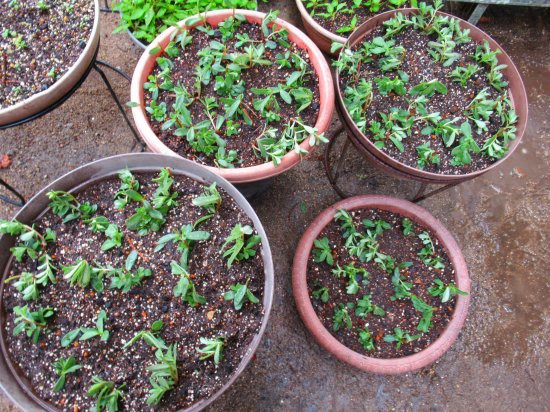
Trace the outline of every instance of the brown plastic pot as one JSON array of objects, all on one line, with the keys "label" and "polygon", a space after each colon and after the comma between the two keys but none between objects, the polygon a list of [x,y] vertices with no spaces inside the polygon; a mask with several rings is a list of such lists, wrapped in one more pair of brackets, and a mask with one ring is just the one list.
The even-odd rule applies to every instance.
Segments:
[{"label": "brown plastic pot", "polygon": [[76,61],[61,78],[58,79],[52,86],[45,90],[35,94],[13,105],[0,110],[0,126],[16,122],[39,113],[57,102],[67,94],[82,78],[91,64],[99,44],[100,34],[99,26],[100,22],[100,13],[99,0],[93,0],[95,9],[94,16],[94,23],[88,40],[85,48]]},{"label": "brown plastic pot", "polygon": [[[499,63],[507,65],[503,72],[509,83],[509,91],[511,103],[518,116],[516,139],[510,143],[508,152],[505,156],[486,168],[469,173],[457,175],[427,172],[407,165],[393,158],[383,151],[379,149],[357,128],[345,106],[343,98],[343,92],[340,85],[340,74],[336,71],[336,83],[338,112],[350,138],[360,152],[368,159],[375,158],[374,164],[380,168],[380,162],[385,170],[391,170],[390,174],[419,181],[444,184],[461,182],[481,175],[497,167],[510,157],[518,146],[525,132],[528,116],[528,105],[526,91],[521,77],[515,65],[499,44],[487,34],[475,26],[461,19],[442,12],[436,12],[440,15],[447,16],[458,20],[462,29],[470,29],[470,38],[479,43],[487,40],[492,50],[499,49],[503,52],[497,56]],[[349,38],[346,47],[353,47],[359,43],[371,32],[385,21],[391,18],[398,12],[408,15],[417,12],[417,9],[408,8],[389,11],[376,15],[356,29]]]},{"label": "brown plastic pot", "polygon": [[[455,240],[451,234],[439,221],[423,208],[406,200],[376,195],[366,195],[345,199],[324,210],[310,225],[300,240],[294,258],[292,273],[293,292],[298,311],[304,323],[319,344],[338,359],[364,371],[382,374],[401,374],[417,370],[434,362],[446,352],[457,338],[466,318],[470,297],[470,281],[465,261]],[[455,271],[455,283],[462,291],[469,292],[467,296],[458,295],[454,312],[449,323],[440,336],[424,350],[406,357],[390,359],[381,359],[369,357],[358,353],[348,348],[338,341],[324,326],[314,311],[308,291],[307,280],[308,260],[314,241],[328,224],[333,222],[334,215],[340,209],[352,210],[374,208],[380,209],[401,215],[430,230],[443,246]]]},{"label": "brown plastic pot", "polygon": [[[131,100],[138,103],[137,107],[132,108],[132,112],[136,126],[141,136],[152,152],[181,157],[167,147],[156,135],[152,129],[145,110],[143,85],[156,64],[156,58],[160,55],[160,51],[152,56],[149,51],[159,46],[163,48],[169,43],[171,34],[178,28],[172,27],[160,34],[147,48],[138,62],[134,72],[131,87]],[[284,20],[276,19],[275,24],[288,30],[289,34],[289,39],[299,47],[307,51],[319,80],[320,102],[319,113],[315,127],[319,133],[324,133],[328,128],[332,119],[334,108],[334,87],[330,68],[319,48],[302,32],[294,26]],[[300,162],[301,157],[292,149],[282,159],[278,166],[274,166],[271,161],[257,166],[225,169],[207,166],[208,169],[217,173],[234,184],[255,182],[271,178],[288,170]],[[261,24],[265,16],[265,13],[247,10],[219,10],[205,13],[200,15],[210,24],[215,26],[235,13],[244,15],[249,23]],[[309,152],[313,149],[306,140],[300,146]],[[179,26],[189,28],[184,22],[180,22]]]},{"label": "brown plastic pot", "polygon": [[[213,395],[194,404],[185,411],[198,411],[203,409],[219,397],[242,373],[252,358],[259,344],[266,327],[272,305],[274,286],[274,272],[271,252],[268,239],[261,223],[253,209],[237,189],[224,179],[202,166],[181,158],[156,154],[142,153],[138,154],[126,154],[102,159],[82,166],[61,177],[48,185],[34,196],[16,215],[14,219],[30,224],[46,212],[49,202],[46,193],[52,190],[61,190],[75,193],[94,183],[117,175],[118,171],[125,168],[135,171],[158,171],[164,167],[170,167],[175,174],[184,175],[207,184],[214,182],[229,194],[252,221],[262,243],[261,253],[265,271],[264,296],[263,300],[264,314],[259,332],[253,339],[245,355],[229,380]],[[19,373],[7,354],[5,335],[6,315],[2,307],[0,314],[0,343],[1,347],[0,360],[0,388],[9,399],[25,411],[59,411],[50,404],[40,399],[34,394],[28,381]],[[8,274],[13,258],[8,250],[14,245],[14,237],[4,235],[0,240],[0,273],[2,273],[2,281],[0,287],[0,304],[3,299],[4,289],[4,280]]]},{"label": "brown plastic pot", "polygon": [[307,33],[317,46],[324,52],[334,57],[340,53],[331,53],[331,46],[333,42],[346,43],[347,39],[328,30],[315,21],[306,8],[301,0],[296,0],[296,4],[301,16],[302,21]]}]

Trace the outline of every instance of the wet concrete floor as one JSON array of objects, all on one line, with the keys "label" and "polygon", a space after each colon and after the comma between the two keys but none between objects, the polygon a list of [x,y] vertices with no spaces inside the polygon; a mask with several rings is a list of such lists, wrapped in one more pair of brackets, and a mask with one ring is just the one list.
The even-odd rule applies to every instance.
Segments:
[{"label": "wet concrete floor", "polygon": [[[548,410],[550,404],[549,377],[550,265],[548,255],[550,224],[550,127],[548,114],[550,106],[550,14],[542,9],[493,7],[489,9],[480,27],[494,37],[512,57],[523,76],[529,97],[529,122],[524,138],[519,148],[508,161],[492,172],[422,202],[423,206],[441,220],[455,236],[464,253],[473,283],[470,313],[459,339],[439,362],[419,372],[396,377],[386,377],[360,372],[334,359],[317,345],[298,318],[291,292],[291,265],[295,246],[307,226],[322,209],[339,200],[323,173],[319,150],[293,170],[277,178],[269,191],[253,202],[269,236],[275,263],[276,283],[273,311],[266,333],[254,360],[236,383],[209,410],[412,410],[482,410],[539,411]],[[8,169],[0,170],[0,177],[21,190],[27,198],[48,182],[73,168],[93,160],[131,150],[133,142],[98,75],[92,72],[81,89],[58,110],[30,124],[0,132],[0,154],[11,153],[14,162]],[[379,193],[408,198],[417,189],[417,184],[387,177],[374,169],[352,150],[344,165],[342,181],[350,192],[358,194]],[[130,74],[141,52],[124,35],[112,35],[118,17],[103,14],[100,57]],[[292,0],[271,1],[269,7],[282,9],[282,16],[300,26],[299,16]],[[123,101],[129,100],[128,84],[121,78],[109,75]],[[17,209],[0,203],[0,218],[10,218]],[[0,411],[16,410],[6,399],[0,397]],[[340,124],[335,115],[332,129]]]}]

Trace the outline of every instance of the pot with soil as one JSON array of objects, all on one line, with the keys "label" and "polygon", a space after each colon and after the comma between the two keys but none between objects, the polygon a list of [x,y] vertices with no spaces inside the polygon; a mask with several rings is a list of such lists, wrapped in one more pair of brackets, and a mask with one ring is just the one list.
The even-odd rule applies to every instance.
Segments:
[{"label": "pot with soil", "polygon": [[334,92],[330,69],[321,52],[307,36],[285,21],[276,18],[276,14],[242,10],[224,10],[209,12],[189,20],[180,29],[173,27],[162,33],[147,49],[139,61],[133,75],[131,95],[134,120],[143,139],[153,152],[180,156],[205,165],[234,184],[258,185],[296,165],[314,146],[325,140],[322,134],[329,127],[334,107]]},{"label": "pot with soil", "polygon": [[37,114],[60,100],[83,78],[92,63],[99,44],[99,0],[76,0],[68,3],[60,0],[38,0],[3,1],[0,10],[2,17],[2,29],[0,35],[0,126],[16,122]]},{"label": "pot with soil", "polygon": [[0,266],[2,274],[0,323],[2,390],[24,410],[119,410],[200,410],[220,396],[242,372],[252,357],[264,332],[272,301],[273,289],[273,267],[268,241],[258,218],[244,197],[225,180],[201,166],[179,158],[154,154],[131,154],[103,159],[78,168],[44,188],[16,215],[14,221],[0,221]]},{"label": "pot with soil", "polygon": [[470,283],[464,259],[455,240],[445,227],[424,209],[405,200],[382,196],[367,195],[349,198],[333,205],[320,214],[308,228],[298,244],[293,265],[293,292],[300,316],[319,344],[339,359],[365,371],[386,374],[401,374],[427,366],[443,355],[456,339],[465,320],[469,302]]},{"label": "pot with soil", "polygon": [[139,47],[144,49],[161,33],[170,27],[191,16],[210,10],[214,10],[230,8],[236,8],[256,10],[257,6],[257,0],[210,0],[198,2],[197,0],[171,0],[160,2],[149,0],[138,2],[131,0],[121,0],[114,5],[113,9],[119,12],[121,21],[115,32],[126,31],[134,43]]},{"label": "pot with soil", "polygon": [[433,183],[448,183],[464,181],[485,173],[503,162],[518,146],[526,127],[527,115],[527,97],[520,75],[509,57],[494,40],[473,25],[422,3],[419,9],[405,9],[383,13],[371,19],[352,34],[335,65],[337,69],[336,81],[338,109],[349,136],[359,150],[377,166],[396,176]]}]

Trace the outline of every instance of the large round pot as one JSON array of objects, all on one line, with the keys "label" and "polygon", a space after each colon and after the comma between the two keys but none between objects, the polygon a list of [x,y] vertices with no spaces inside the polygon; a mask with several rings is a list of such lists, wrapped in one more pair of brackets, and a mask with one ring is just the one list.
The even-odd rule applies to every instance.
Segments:
[{"label": "large round pot", "polygon": [[[393,174],[410,179],[432,183],[438,183],[442,184],[455,183],[471,179],[487,172],[497,167],[509,157],[511,156],[520,143],[526,128],[528,116],[528,105],[526,91],[521,77],[515,65],[500,45],[487,34],[475,26],[463,20],[445,13],[437,11],[439,15],[451,17],[458,20],[462,29],[469,29],[471,38],[476,42],[481,43],[486,39],[492,50],[499,49],[503,52],[497,56],[499,63],[508,66],[502,71],[509,83],[509,94],[512,105],[518,116],[516,139],[509,144],[509,149],[506,155],[486,168],[469,173],[456,175],[432,173],[409,166],[393,158],[375,146],[357,127],[353,121],[344,103],[343,91],[340,85],[340,74],[336,71],[336,83],[338,112],[351,140],[362,154],[369,158],[376,157],[375,165],[383,163],[387,170],[395,170]],[[349,38],[346,47],[353,47],[362,41],[365,36],[399,12],[407,15],[416,13],[417,9],[408,8],[389,11],[375,16],[357,28]]]},{"label": "large round pot", "polygon": [[322,51],[333,56],[337,56],[339,53],[331,53],[331,46],[334,41],[342,44],[346,43],[347,39],[328,30],[315,21],[315,20],[309,13],[304,5],[302,0],[296,0],[296,4],[301,16],[303,24],[309,36]]},{"label": "large round pot", "polygon": [[[143,84],[147,81],[147,77],[152,71],[160,52],[151,55],[150,51],[159,46],[163,48],[169,43],[171,34],[178,29],[170,28],[159,35],[147,48],[138,62],[134,72],[131,87],[131,101],[139,104],[131,110],[139,133],[151,151],[174,156],[179,156],[165,145],[156,135],[152,129],[145,111]],[[319,133],[325,132],[328,128],[332,119],[334,108],[334,87],[330,69],[321,51],[306,35],[294,26],[284,20],[276,19],[275,24],[288,30],[289,34],[289,40],[308,52],[312,64],[319,79],[320,101],[319,113],[315,127]],[[275,166],[270,162],[250,167],[228,169],[212,167],[207,168],[235,184],[261,181],[271,178],[288,170],[300,162],[302,157],[292,150],[282,158],[280,165]],[[200,14],[208,23],[215,26],[235,13],[244,15],[249,23],[260,24],[266,15],[260,12],[245,10],[219,10]],[[308,151],[313,150],[307,139],[299,146]],[[184,22],[180,22],[179,26],[188,28]]]},{"label": "large round pot", "polygon": [[[204,399],[192,405],[187,411],[200,411],[218,398],[242,373],[252,358],[259,344],[266,327],[272,305],[274,286],[274,273],[272,257],[267,236],[259,219],[250,205],[237,189],[224,179],[202,166],[181,158],[156,154],[140,153],[142,154],[125,154],[102,159],[82,166],[61,177],[48,185],[39,192],[15,215],[14,219],[29,224],[45,213],[49,203],[46,193],[53,190],[76,192],[95,182],[117,175],[118,171],[125,168],[135,171],[157,171],[164,167],[170,167],[175,174],[184,175],[201,182],[208,183],[214,182],[231,196],[253,222],[254,227],[261,238],[262,246],[262,255],[265,271],[264,298],[264,316],[258,333],[252,341],[245,355],[231,377],[212,397]],[[30,411],[57,410],[37,399],[21,377],[14,374],[14,369],[8,356],[4,337],[6,316],[2,309],[0,313],[0,330],[2,350],[0,356],[0,387],[6,396],[23,410]],[[13,258],[9,250],[14,244],[14,237],[4,236],[0,238],[0,273],[2,273],[2,281],[0,289],[0,299],[4,292],[4,282]]]},{"label": "large round pot", "polygon": [[465,261],[455,240],[451,234],[439,221],[423,208],[408,201],[386,196],[366,195],[345,199],[327,208],[313,221],[299,241],[293,262],[292,277],[293,292],[298,311],[304,323],[319,344],[338,359],[362,370],[382,374],[402,374],[422,368],[434,362],[446,352],[457,338],[466,318],[470,296],[458,295],[454,312],[450,321],[440,336],[424,350],[409,356],[391,359],[372,358],[358,353],[348,348],[337,340],[324,326],[314,311],[308,292],[307,279],[308,260],[314,241],[328,224],[332,223],[335,213],[340,209],[352,210],[376,208],[401,215],[430,230],[439,240],[446,252],[455,271],[455,282],[458,288],[466,292],[470,293],[470,281]]},{"label": "large round pot", "polygon": [[90,36],[84,49],[76,61],[61,78],[58,79],[52,86],[45,90],[35,94],[11,106],[0,110],[0,126],[16,122],[39,113],[63,98],[82,78],[90,66],[98,48],[100,36],[99,23],[100,25],[100,11],[99,0],[94,0],[94,22]]}]

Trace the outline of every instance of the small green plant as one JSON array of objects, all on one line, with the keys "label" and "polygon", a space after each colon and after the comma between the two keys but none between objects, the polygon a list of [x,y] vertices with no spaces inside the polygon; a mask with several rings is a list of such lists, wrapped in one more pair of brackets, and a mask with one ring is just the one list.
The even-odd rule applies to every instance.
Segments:
[{"label": "small green plant", "polygon": [[24,331],[29,339],[30,337],[34,343],[38,343],[39,337],[41,333],[47,326],[47,322],[54,314],[54,309],[50,307],[44,308],[40,308],[35,311],[31,311],[27,305],[23,306],[24,307],[17,306],[12,309],[15,317],[14,322],[15,326],[13,330],[14,337]]},{"label": "small green plant", "polygon": [[346,305],[342,304],[344,303],[340,303],[334,308],[333,323],[333,331],[337,331],[345,325],[349,330],[353,327],[351,318],[348,311],[353,309],[353,304],[350,303]]},{"label": "small green plant", "polygon": [[74,265],[64,266],[62,267],[63,275],[63,279],[67,281],[72,285],[77,285],[83,288],[85,288],[90,285],[98,292],[102,292],[104,288],[103,281],[103,276],[111,269],[102,267],[94,267],[85,260],[79,259]]},{"label": "small green plant", "polygon": [[469,64],[465,67],[460,67],[462,66],[457,67],[450,73],[450,77],[456,82],[460,83],[462,87],[466,87],[468,81],[475,73],[479,71],[479,66],[473,64]]},{"label": "small green plant", "polygon": [[230,287],[231,290],[224,294],[224,298],[227,302],[233,300],[235,310],[240,310],[245,302],[248,301],[252,303],[252,304],[259,303],[259,299],[252,293],[248,286],[250,279],[247,279],[246,283],[242,284],[238,283]]},{"label": "small green plant", "polygon": [[432,296],[440,297],[442,303],[446,303],[453,297],[457,295],[462,295],[467,297],[468,293],[461,290],[456,286],[454,282],[450,282],[447,286],[440,279],[436,278],[434,281],[434,285],[428,288],[428,293]]},{"label": "small green plant", "polygon": [[337,264],[336,268],[332,270],[332,273],[339,278],[347,278],[346,294],[356,294],[359,290],[359,280],[364,284],[368,283],[368,278],[370,274],[364,268],[356,267],[355,266],[354,262],[351,263],[342,267]]},{"label": "small green plant", "polygon": [[329,293],[329,289],[326,287],[320,287],[315,290],[312,293],[315,298],[320,299],[323,303],[327,303],[330,297]]},{"label": "small green plant", "polygon": [[115,208],[120,210],[125,208],[125,207],[130,201],[143,202],[143,196],[139,192],[140,186],[139,182],[128,169],[124,169],[119,172],[118,176],[121,181],[121,184],[119,189],[115,195],[115,199],[114,204]]},{"label": "small green plant", "polygon": [[385,311],[380,307],[372,303],[371,295],[365,295],[357,301],[355,312],[356,316],[362,317],[366,317],[368,314],[372,313],[377,316],[381,316],[381,317],[385,316]]},{"label": "small green plant", "polygon": [[416,329],[421,332],[427,333],[432,325],[431,320],[433,313],[435,309],[431,306],[415,295],[411,295],[411,300],[415,309],[420,312],[422,316]]},{"label": "small green plant", "polygon": [[155,209],[160,212],[165,217],[169,210],[177,205],[178,191],[171,192],[174,181],[172,176],[172,172],[167,168],[162,168],[157,177],[152,179],[158,186],[152,197],[152,203]]},{"label": "small green plant", "polygon": [[429,141],[416,147],[418,155],[417,164],[418,168],[422,170],[425,166],[429,164],[438,165],[440,164],[440,156],[435,150],[431,148],[431,144]]},{"label": "small green plant", "polygon": [[394,328],[394,334],[386,334],[384,337],[384,341],[389,342],[395,342],[398,350],[403,344],[412,342],[420,338],[421,334],[411,336],[408,332],[404,332],[401,328]]},{"label": "small green plant", "polygon": [[232,228],[230,235],[226,238],[224,243],[221,248],[220,252],[223,252],[223,257],[227,259],[227,264],[228,268],[231,267],[234,261],[246,260],[252,257],[256,254],[256,250],[253,248],[261,241],[260,236],[256,235],[253,235],[253,228],[248,225],[243,226],[239,223]]},{"label": "small green plant", "polygon": [[418,254],[419,258],[427,265],[440,270],[445,268],[442,258],[436,254],[435,248],[432,240],[428,232],[424,231],[418,235],[424,245]]},{"label": "small green plant", "polygon": [[205,209],[210,213],[216,213],[220,206],[221,206],[222,200],[221,196],[217,189],[217,183],[215,182],[210,185],[211,186],[204,187],[204,193],[201,195],[196,197],[192,200],[192,204],[196,206],[201,207]]},{"label": "small green plant", "polygon": [[386,230],[391,229],[391,225],[387,222],[383,220],[379,219],[375,220],[375,221],[368,219],[364,219],[362,222],[364,227],[368,230],[372,230],[377,236],[382,234],[384,230]]},{"label": "small green plant", "polygon": [[66,359],[61,358],[53,364],[54,370],[59,377],[54,385],[52,390],[55,392],[60,392],[63,388],[66,382],[66,376],[70,373],[74,373],[82,367],[81,365],[77,364],[76,360],[73,355]]},{"label": "small green plant", "polygon": [[204,241],[209,239],[211,233],[204,231],[195,231],[192,224],[183,225],[180,231],[175,231],[164,236],[159,239],[155,251],[156,252],[161,250],[170,242],[174,243],[181,254],[180,263],[185,267],[187,267],[188,262],[193,246],[196,241]]},{"label": "small green plant", "polygon": [[86,395],[97,399],[95,409],[98,412],[102,411],[115,412],[119,412],[119,403],[123,396],[122,391],[126,386],[126,384],[122,384],[117,387],[114,382],[106,381],[97,376],[92,376],[92,384],[88,390]]},{"label": "small green plant", "polygon": [[375,349],[375,347],[373,338],[367,326],[366,326],[362,329],[358,329],[359,337],[359,342],[364,349],[368,351],[376,350]]},{"label": "small green plant", "polygon": [[146,401],[148,405],[157,405],[167,392],[174,388],[178,381],[177,358],[177,345],[175,344],[169,346],[165,353],[160,349],[155,350],[155,357],[158,362],[147,367],[147,371],[151,373],[150,382],[152,386],[149,390],[149,395]]},{"label": "small green plant", "polygon": [[86,202],[82,204],[77,201],[75,196],[69,193],[62,191],[51,191],[46,194],[50,201],[49,205],[53,213],[63,218],[63,224],[80,217],[84,220],[89,219],[96,211],[98,206]]},{"label": "small green plant", "polygon": [[204,347],[197,348],[197,352],[204,355],[200,357],[200,360],[205,360],[211,358],[213,358],[215,364],[218,365],[223,356],[223,350],[225,339],[222,337],[218,337],[210,339],[201,337],[200,342]]},{"label": "small green plant", "polygon": [[101,249],[103,251],[107,251],[111,249],[117,247],[121,247],[123,239],[123,235],[116,224],[109,224],[105,231],[105,235],[109,238],[102,244]]},{"label": "small green plant", "polygon": [[144,330],[140,331],[134,335],[134,337],[124,344],[123,348],[125,349],[131,346],[138,341],[142,340],[149,345],[159,350],[167,350],[168,348],[165,343],[163,339],[157,336],[157,335],[163,327],[163,323],[160,319],[152,323],[149,330]]},{"label": "small green plant", "polygon": [[332,266],[334,263],[334,259],[332,254],[332,250],[329,244],[329,240],[326,236],[322,238],[314,240],[314,245],[315,247],[312,252],[314,257],[314,261],[319,263],[320,262],[325,262]]},{"label": "small green plant", "polygon": [[407,278],[401,274],[401,270],[405,269],[412,266],[412,262],[402,262],[399,266],[395,267],[391,280],[394,288],[394,296],[391,297],[391,300],[399,300],[403,299],[408,298],[412,295],[410,291],[411,291],[413,284],[406,281]]},{"label": "small green plant", "polygon": [[173,292],[175,297],[180,297],[184,300],[187,301],[190,306],[195,307],[206,303],[206,299],[202,295],[198,294],[189,274],[186,269],[177,263],[173,261],[171,263],[171,270],[173,275],[179,276],[179,280],[175,287],[174,286]]},{"label": "small green plant", "polygon": [[402,221],[403,235],[407,236],[415,233],[414,231],[414,227],[413,223],[410,219],[406,218],[403,218]]}]

